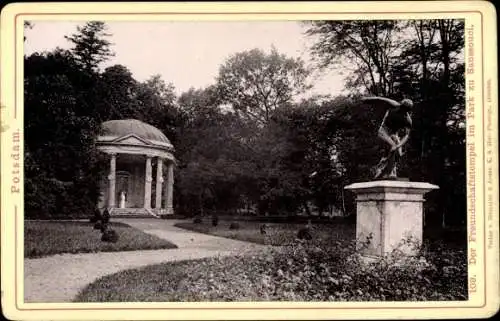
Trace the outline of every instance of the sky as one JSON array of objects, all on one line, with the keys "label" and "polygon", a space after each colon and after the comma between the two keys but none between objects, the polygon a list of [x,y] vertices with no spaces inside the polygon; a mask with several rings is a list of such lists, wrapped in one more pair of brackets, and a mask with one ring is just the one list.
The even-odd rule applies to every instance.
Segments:
[{"label": "sky", "polygon": [[[220,22],[216,21],[146,22],[133,21],[129,22],[111,21],[107,22],[108,32],[113,35],[109,37],[115,56],[101,67],[117,64],[121,64],[129,68],[136,80],[143,81],[156,74],[161,75],[162,79],[173,84],[178,95],[192,88],[203,88],[214,83],[220,66],[230,55],[258,47],[268,53],[274,45],[277,51],[290,57],[301,57],[308,66],[313,64],[309,49],[313,41],[302,33],[306,30],[296,21],[252,21]],[[85,22],[59,21],[35,21],[32,28],[25,31],[25,54],[29,55],[34,52],[50,51],[58,47],[68,49],[71,45],[63,36],[76,33],[76,27]],[[335,96],[343,91],[343,79],[338,70],[329,70],[322,72],[316,69],[312,76],[313,88],[304,97],[316,94]]]}]

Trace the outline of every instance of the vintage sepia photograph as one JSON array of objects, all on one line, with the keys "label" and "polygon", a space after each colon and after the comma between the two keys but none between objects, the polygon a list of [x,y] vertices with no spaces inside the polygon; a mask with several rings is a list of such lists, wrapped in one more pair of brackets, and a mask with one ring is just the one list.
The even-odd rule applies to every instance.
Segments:
[{"label": "vintage sepia photograph", "polygon": [[455,19],[423,20],[391,20],[223,22],[26,22],[24,67],[25,173],[25,299],[29,302],[230,301],[290,300],[307,301],[358,301],[467,300],[466,212],[464,20]]},{"label": "vintage sepia photograph", "polygon": [[[483,156],[498,162],[497,145],[478,145],[476,137],[488,139],[483,128],[485,101],[470,94],[485,90],[477,80],[485,70],[480,61],[480,25],[468,23],[465,15],[394,16],[314,16],[256,19],[151,19],[138,15],[128,19],[97,15],[48,18],[27,15],[17,21],[19,66],[15,70],[16,90],[22,91],[13,113],[23,126],[2,122],[2,134],[7,133],[12,148],[7,154],[14,170],[5,190],[24,201],[12,211],[18,247],[13,261],[23,262],[14,276],[21,282],[14,295],[27,307],[31,304],[73,304],[74,310],[95,308],[97,303],[246,303],[357,304],[380,303],[387,307],[402,303],[467,304],[475,296],[487,293],[483,271],[487,274],[486,239],[491,238],[488,249],[498,245],[498,229],[491,226],[498,217],[483,215],[499,200],[492,187],[499,174],[495,171],[483,185]],[[482,195],[491,192],[488,204]]]}]

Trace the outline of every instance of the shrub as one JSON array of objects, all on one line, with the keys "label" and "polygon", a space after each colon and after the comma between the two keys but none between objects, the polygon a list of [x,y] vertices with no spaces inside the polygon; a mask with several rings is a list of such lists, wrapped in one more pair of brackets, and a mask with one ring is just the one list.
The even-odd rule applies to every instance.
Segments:
[{"label": "shrub", "polygon": [[[84,169],[84,172],[79,174],[80,178],[75,178],[70,181],[57,180],[58,173],[62,174],[66,170],[60,171],[61,163],[62,159],[49,160],[49,162],[56,162],[55,166],[51,166],[35,156],[37,154],[42,155],[43,147],[26,146],[27,149],[25,163],[25,213],[27,218],[34,219],[61,219],[76,218],[89,219],[89,213],[93,212],[99,196],[99,188],[100,166],[95,161],[94,154],[71,161],[65,156],[64,161],[76,164],[76,168]],[[71,148],[77,148],[74,150],[81,150],[81,146],[72,145]],[[103,161],[104,169],[108,166]],[[76,137],[82,133],[77,133]]]},{"label": "shrub", "polygon": [[94,225],[94,229],[97,230],[101,230],[103,225],[100,221],[97,221]]},{"label": "shrub", "polygon": [[309,227],[305,227],[300,229],[299,230],[297,234],[297,238],[301,240],[312,240],[312,231]]},{"label": "shrub", "polygon": [[229,227],[230,230],[238,230],[240,227],[239,223],[235,222],[232,222]]},{"label": "shrub", "polygon": [[216,216],[213,216],[212,221],[212,226],[216,227],[218,225],[219,221],[219,220],[218,216],[214,215]]},{"label": "shrub", "polygon": [[109,223],[110,219],[110,214],[107,208],[106,208],[103,213],[102,216],[102,221],[104,224]]},{"label": "shrub", "polygon": [[[467,300],[467,262],[466,251],[449,251],[429,252],[423,249],[421,254],[425,255],[426,261],[420,256],[408,258],[406,264],[400,265],[392,263],[401,260],[400,254],[396,251],[385,258],[377,260],[372,264],[364,264],[355,253],[356,242],[334,242],[329,245],[320,245],[315,238],[312,242],[295,242],[280,248],[272,248],[258,254],[246,253],[236,256],[203,259],[195,262],[175,262],[121,273],[98,281],[98,286],[93,285],[93,294],[101,301],[112,296],[114,301],[124,302],[130,299],[130,293],[140,293],[136,300],[153,301],[268,301],[418,301],[454,300]],[[125,277],[142,282],[130,282],[131,289],[121,287]],[[162,289],[161,296],[150,289]],[[180,288],[172,285],[178,284],[181,279]],[[111,288],[109,284],[117,284]]]},{"label": "shrub", "polygon": [[267,229],[267,225],[266,224],[262,224],[260,227],[260,234],[265,235],[267,234],[266,229]]},{"label": "shrub", "polygon": [[296,300],[362,301],[411,301],[434,300],[467,300],[467,266],[466,255],[462,252],[445,250],[431,253],[422,248],[419,255],[412,257],[405,256],[398,250],[370,264],[364,263],[355,251],[355,243],[338,242],[330,247],[318,246],[313,242],[304,243],[298,242],[271,258],[268,275],[274,280],[273,291],[277,294],[269,294],[278,297],[284,296]]},{"label": "shrub", "polygon": [[101,241],[105,242],[116,243],[118,240],[118,235],[115,230],[109,229],[108,229],[104,231],[101,238]]},{"label": "shrub", "polygon": [[202,221],[201,217],[195,217],[193,221],[193,223],[197,224],[201,224],[202,222]]},{"label": "shrub", "polygon": [[99,209],[96,208],[94,211],[94,215],[90,218],[90,223],[95,223],[99,221],[102,221],[102,215]]}]

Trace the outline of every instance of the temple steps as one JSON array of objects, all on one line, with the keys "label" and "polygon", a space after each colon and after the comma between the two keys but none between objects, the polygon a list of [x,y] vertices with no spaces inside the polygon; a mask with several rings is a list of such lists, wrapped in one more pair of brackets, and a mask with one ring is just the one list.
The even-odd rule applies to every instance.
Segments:
[{"label": "temple steps", "polygon": [[160,218],[160,216],[156,214],[154,209],[136,208],[113,208],[111,212],[111,217],[118,218]]}]

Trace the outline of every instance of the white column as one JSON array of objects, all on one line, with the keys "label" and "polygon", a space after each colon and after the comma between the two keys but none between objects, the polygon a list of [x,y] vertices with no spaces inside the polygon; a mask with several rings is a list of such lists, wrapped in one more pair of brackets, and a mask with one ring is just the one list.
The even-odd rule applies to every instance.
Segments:
[{"label": "white column", "polygon": [[173,194],[174,176],[173,169],[174,165],[172,161],[168,163],[167,172],[166,196],[166,205],[165,203],[166,209],[166,214],[174,214],[173,209]]},{"label": "white column", "polygon": [[[391,253],[396,249],[401,252],[402,256],[414,256],[422,243],[423,233],[423,207],[425,194],[440,187],[426,182],[415,182],[385,180],[355,183],[344,187],[356,194],[356,236],[358,252],[368,261],[374,257],[382,257]],[[409,244],[404,241],[411,237],[413,243]]]},{"label": "white column", "polygon": [[161,199],[162,193],[163,173],[163,161],[159,156],[157,159],[157,163],[156,184],[156,189],[155,208],[157,209],[161,209],[162,197]]},{"label": "white column", "polygon": [[144,208],[151,208],[151,189],[152,175],[151,156],[147,155],[146,158],[145,182],[144,206]]},{"label": "white column", "polygon": [[112,153],[114,154],[111,154],[110,163],[110,170],[108,178],[109,182],[108,199],[108,207],[110,208],[114,208],[115,206],[115,193],[116,173],[116,154]]}]

